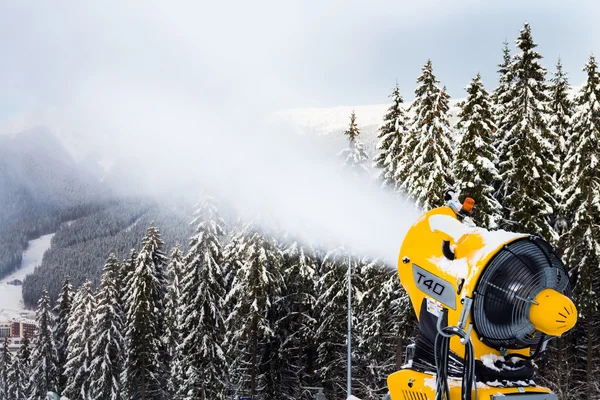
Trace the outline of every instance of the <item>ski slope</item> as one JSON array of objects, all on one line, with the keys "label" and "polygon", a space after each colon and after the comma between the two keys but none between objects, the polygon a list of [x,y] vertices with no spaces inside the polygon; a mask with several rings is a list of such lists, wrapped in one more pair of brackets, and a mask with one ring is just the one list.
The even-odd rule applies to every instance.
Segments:
[{"label": "ski slope", "polygon": [[23,253],[21,267],[11,274],[0,281],[0,315],[4,315],[10,317],[18,317],[20,312],[24,310],[22,294],[22,286],[8,284],[7,282],[17,279],[23,281],[27,275],[33,272],[36,266],[41,265],[43,255],[46,250],[50,248],[51,241],[55,234],[52,233],[30,241],[27,248]]}]

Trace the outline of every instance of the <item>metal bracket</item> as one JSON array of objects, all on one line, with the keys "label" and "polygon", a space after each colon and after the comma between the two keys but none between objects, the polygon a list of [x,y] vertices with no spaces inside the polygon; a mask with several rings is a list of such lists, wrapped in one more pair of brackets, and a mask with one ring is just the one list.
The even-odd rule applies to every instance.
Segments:
[{"label": "metal bracket", "polygon": [[[473,299],[468,297],[464,297],[462,302],[463,306],[461,312],[458,324],[457,326],[448,326],[447,328],[457,333],[461,333],[462,335],[459,334],[461,344],[464,345],[470,341],[470,334],[472,330],[472,324],[467,325],[467,321],[472,307]],[[455,335],[443,333],[441,325],[445,311],[447,314],[447,309],[444,309],[444,311],[438,315],[436,326],[438,333],[443,336],[449,338]]]}]

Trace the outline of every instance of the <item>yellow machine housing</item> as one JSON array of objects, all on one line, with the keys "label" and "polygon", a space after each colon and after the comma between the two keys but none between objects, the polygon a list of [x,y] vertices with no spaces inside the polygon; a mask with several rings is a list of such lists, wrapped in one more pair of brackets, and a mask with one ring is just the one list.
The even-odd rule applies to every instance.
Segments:
[{"label": "yellow machine housing", "polygon": [[[447,205],[432,210],[420,217],[412,226],[403,241],[398,260],[398,271],[401,282],[409,296],[417,317],[421,315],[421,308],[426,304],[429,312],[435,313],[447,308],[447,326],[459,325],[462,309],[462,300],[468,297],[472,299],[478,282],[487,265],[497,252],[508,243],[524,238],[528,235],[503,231],[488,231],[463,222],[456,210]],[[529,319],[537,330],[549,336],[559,336],[574,326],[577,316],[573,302],[566,296],[552,289],[545,289],[537,295],[530,310]],[[388,386],[392,400],[435,400],[435,374],[415,371],[409,364],[399,371],[388,376]],[[483,382],[477,382],[478,399],[494,399],[503,395],[519,394],[550,393],[549,389],[529,384],[511,387],[495,387]],[[506,350],[494,348],[481,341],[475,329],[471,329],[469,337],[473,344],[475,359],[502,357]],[[461,399],[461,380],[449,378],[451,399]],[[456,336],[450,339],[450,351],[462,356],[465,347]],[[527,356],[531,354],[531,348],[509,349],[512,354],[518,353]],[[454,260],[449,259],[443,249],[444,240],[453,254]],[[566,317],[555,318],[559,313],[564,314],[563,308],[574,311]],[[472,326],[474,312],[470,311],[465,326]],[[553,399],[556,395],[550,394],[539,399]]]}]

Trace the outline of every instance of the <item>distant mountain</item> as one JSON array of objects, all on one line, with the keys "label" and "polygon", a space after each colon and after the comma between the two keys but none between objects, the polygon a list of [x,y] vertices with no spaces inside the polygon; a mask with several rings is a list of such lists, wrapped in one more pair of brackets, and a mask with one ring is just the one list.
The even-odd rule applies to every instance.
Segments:
[{"label": "distant mountain", "polygon": [[[350,114],[354,111],[361,134],[359,138],[363,143],[369,155],[375,155],[378,141],[379,128],[383,122],[383,118],[389,108],[390,104],[379,104],[375,105],[353,106],[345,106],[318,108],[302,108],[283,110],[271,114],[268,119],[271,124],[292,130],[301,135],[313,135],[334,148],[340,149],[345,146],[345,139],[342,134],[347,129],[349,124]],[[465,99],[455,99],[450,101],[450,121],[453,126],[457,122],[459,109],[458,103]],[[405,103],[405,108],[409,109],[411,103]],[[409,110],[408,116],[412,116]]]},{"label": "distant mountain", "polygon": [[0,136],[0,244],[0,278],[20,266],[23,251],[30,240],[57,230],[61,223],[84,216],[98,209],[98,204],[108,196],[108,192],[93,175],[79,167],[61,143],[47,128],[36,128],[8,136]]},{"label": "distant mountain", "polygon": [[44,215],[49,211],[81,205],[91,201],[95,201],[104,195],[106,190],[88,169],[81,169],[56,137],[47,128],[39,127],[8,136],[0,136],[0,205],[0,221],[6,221],[25,215],[32,217],[39,217]]}]

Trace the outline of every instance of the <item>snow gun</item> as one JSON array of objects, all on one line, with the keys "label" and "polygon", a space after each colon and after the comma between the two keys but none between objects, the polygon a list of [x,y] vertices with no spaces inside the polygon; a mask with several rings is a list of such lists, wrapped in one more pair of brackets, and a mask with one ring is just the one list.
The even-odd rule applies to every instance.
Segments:
[{"label": "snow gun", "polygon": [[427,212],[413,224],[402,243],[398,264],[399,277],[410,298],[419,322],[419,331],[415,343],[409,346],[411,356],[404,368],[387,377],[391,400],[510,400],[556,400],[557,396],[547,388],[535,385],[533,360],[541,352],[550,338],[560,336],[575,326],[578,311],[571,299],[571,287],[565,268],[550,244],[537,236],[501,231],[490,231],[474,226],[471,217],[474,201],[468,197],[462,205],[454,192],[445,193],[445,205]]}]

